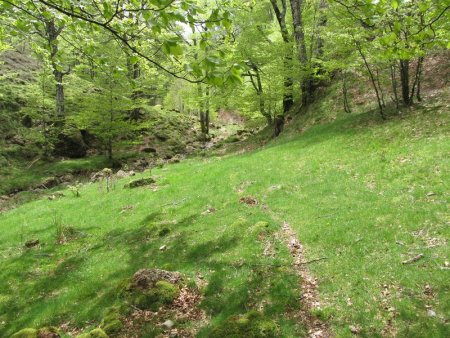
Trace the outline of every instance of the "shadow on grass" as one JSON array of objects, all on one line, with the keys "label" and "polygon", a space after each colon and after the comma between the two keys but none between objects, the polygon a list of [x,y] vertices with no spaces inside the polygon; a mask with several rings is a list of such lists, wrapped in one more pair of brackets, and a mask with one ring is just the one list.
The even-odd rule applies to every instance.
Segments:
[{"label": "shadow on grass", "polygon": [[[246,266],[235,265],[227,259],[227,253],[242,248],[244,258],[253,259],[254,253],[244,253],[249,239],[236,232],[223,232],[212,238],[201,240],[202,234],[196,227],[199,215],[192,214],[170,225],[170,233],[164,237],[160,236],[153,222],[161,219],[161,213],[152,213],[143,219],[140,226],[134,229],[114,229],[98,238],[91,236],[75,241],[70,248],[61,248],[56,245],[45,249],[41,258],[37,258],[34,251],[25,251],[19,256],[6,261],[0,275],[1,280],[5,282],[0,289],[1,294],[17,295],[0,304],[0,320],[6,323],[0,330],[0,336],[7,336],[25,327],[56,325],[70,321],[74,326],[82,327],[91,325],[100,321],[105,310],[121,301],[118,297],[119,285],[126,279],[131,278],[136,271],[143,268],[157,268],[183,272],[189,279],[201,272],[209,282],[204,292],[204,300],[201,306],[219,322],[231,315],[241,314],[257,307],[263,299],[269,300],[268,313],[274,316],[297,304],[297,280],[294,274],[273,269],[269,266]],[[108,260],[108,252],[121,252],[120,256],[125,258],[118,267]],[[94,265],[91,259],[99,254],[106,259]],[[106,272],[98,273],[85,271],[91,267]],[[168,246],[166,251],[160,251],[161,242]],[[39,271],[46,266],[54,266],[46,271]],[[208,328],[204,328],[202,334],[207,336]]]}]

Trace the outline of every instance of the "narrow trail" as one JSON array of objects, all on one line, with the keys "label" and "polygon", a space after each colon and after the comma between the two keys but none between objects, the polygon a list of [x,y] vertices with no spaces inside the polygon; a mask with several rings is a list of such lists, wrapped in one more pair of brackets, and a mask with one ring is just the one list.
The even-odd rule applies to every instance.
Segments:
[{"label": "narrow trail", "polygon": [[329,338],[333,336],[327,323],[313,315],[312,311],[320,308],[320,303],[318,291],[318,281],[310,273],[307,265],[311,262],[306,262],[304,245],[297,238],[296,234],[287,221],[281,220],[279,216],[266,205],[262,205],[263,209],[270,215],[272,219],[281,224],[281,229],[276,235],[278,239],[286,245],[293,258],[293,266],[299,278],[301,293],[300,300],[301,304],[300,309],[298,314],[299,320],[308,330],[308,337],[313,338]]}]

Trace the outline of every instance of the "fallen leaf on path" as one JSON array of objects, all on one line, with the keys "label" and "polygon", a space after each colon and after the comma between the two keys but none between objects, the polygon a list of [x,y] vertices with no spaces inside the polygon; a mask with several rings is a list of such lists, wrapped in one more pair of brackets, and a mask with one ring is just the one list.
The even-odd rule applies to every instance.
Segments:
[{"label": "fallen leaf on path", "polygon": [[258,203],[258,202],[254,197],[248,196],[246,197],[244,197],[240,198],[239,202],[244,204],[251,205],[257,205]]}]

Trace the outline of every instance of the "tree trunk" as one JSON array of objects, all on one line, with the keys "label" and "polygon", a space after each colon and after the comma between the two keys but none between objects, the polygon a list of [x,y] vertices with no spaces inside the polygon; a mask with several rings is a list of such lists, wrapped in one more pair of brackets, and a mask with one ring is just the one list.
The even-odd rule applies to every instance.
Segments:
[{"label": "tree trunk", "polygon": [[56,116],[59,122],[63,122],[64,121],[65,113],[65,106],[64,108],[65,100],[64,96],[63,75],[64,75],[62,72],[55,69],[54,71],[53,71],[56,83]]},{"label": "tree trunk", "polygon": [[347,113],[351,113],[351,109],[348,100],[348,91],[347,87],[346,76],[344,72],[342,80],[342,85],[343,99],[344,111]]},{"label": "tree trunk", "polygon": [[[421,91],[420,85],[421,87],[421,78],[423,65],[424,57],[422,56],[418,58],[417,63],[415,78],[411,92],[410,98],[411,96],[411,101],[412,101],[414,96],[416,91],[416,93],[416,97],[418,101],[418,102],[422,101],[421,94],[420,89]],[[415,89],[417,86],[417,92]]]},{"label": "tree trunk", "polygon": [[[284,72],[285,70],[284,79],[283,110],[283,114],[285,114],[292,108],[293,104],[293,96],[292,92],[293,88],[293,81],[292,77],[288,75],[291,71],[291,67],[292,57],[291,52],[287,51],[284,58]],[[286,0],[281,0],[282,6],[281,11],[278,5],[277,0],[270,0],[276,16],[280,29],[283,41],[288,45],[290,44],[290,38],[286,23],[286,12],[287,8],[286,4]]]},{"label": "tree trunk", "polygon": [[376,80],[368,62],[365,56],[359,43],[356,43],[356,46],[359,53],[363,60],[370,77],[374,90],[375,91],[380,114],[382,119],[384,120],[385,118],[384,111],[384,107],[380,97],[379,89],[378,89]]},{"label": "tree trunk", "polygon": [[208,136],[209,132],[210,116],[210,88],[211,87],[207,86],[205,96],[206,94],[205,107],[205,132]]},{"label": "tree trunk", "polygon": [[137,106],[136,107],[138,99],[142,96],[142,93],[139,88],[136,88],[136,81],[140,76],[140,67],[138,63],[136,63],[130,66],[129,69],[129,73],[131,77],[131,79],[133,90],[131,97],[135,106],[131,111],[129,116],[130,120],[134,121],[138,121],[143,119],[144,115],[142,111],[141,107]]},{"label": "tree trunk", "polygon": [[64,102],[65,100],[64,95],[63,76],[68,73],[61,72],[59,64],[58,66],[57,62],[56,57],[58,53],[58,48],[57,37],[61,34],[63,27],[56,27],[54,19],[44,20],[45,26],[45,32],[50,53],[50,61],[52,65],[54,77],[56,82],[55,109],[57,124],[64,124],[65,115],[65,111]]},{"label": "tree trunk", "polygon": [[409,60],[400,60],[399,65],[400,63],[400,77],[403,101],[406,106],[411,106],[412,104],[412,97],[410,96],[409,75]]},{"label": "tree trunk", "polygon": [[108,160],[112,162],[113,158],[113,147],[112,130],[114,119],[114,115],[113,94],[112,73],[111,75],[110,73],[109,84],[109,103],[110,107],[109,108],[110,118],[109,123],[110,121],[109,128],[109,133],[107,143],[107,152]]},{"label": "tree trunk", "polygon": [[396,73],[396,69],[395,64],[392,64],[390,68],[391,72],[391,78],[392,88],[394,96],[394,100],[396,107],[397,114],[399,111],[399,104],[398,93],[397,84]]},{"label": "tree trunk", "polygon": [[290,0],[290,2],[293,20],[294,36],[297,45],[298,53],[298,59],[301,66],[305,71],[304,77],[301,81],[302,99],[302,103],[305,108],[310,103],[312,94],[312,84],[310,71],[308,63],[306,47],[304,29],[302,16],[303,4],[303,0]]}]

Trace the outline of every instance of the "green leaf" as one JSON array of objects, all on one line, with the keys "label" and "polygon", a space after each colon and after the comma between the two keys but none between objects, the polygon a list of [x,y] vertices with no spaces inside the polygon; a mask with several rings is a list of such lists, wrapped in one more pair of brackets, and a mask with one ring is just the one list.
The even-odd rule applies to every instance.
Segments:
[{"label": "green leaf", "polygon": [[398,5],[399,5],[397,0],[392,0],[391,2],[391,6],[395,11],[398,7]]},{"label": "green leaf", "polygon": [[163,49],[166,54],[178,56],[183,54],[183,49],[176,41],[172,40],[166,40],[163,44]]}]

